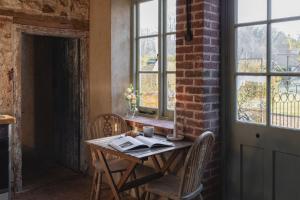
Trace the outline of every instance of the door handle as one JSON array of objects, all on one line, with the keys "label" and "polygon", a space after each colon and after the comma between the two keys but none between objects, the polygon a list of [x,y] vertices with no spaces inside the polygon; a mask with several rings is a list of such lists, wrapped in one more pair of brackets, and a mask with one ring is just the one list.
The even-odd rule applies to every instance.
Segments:
[{"label": "door handle", "polygon": [[256,133],[256,137],[257,139],[260,138],[260,133]]}]

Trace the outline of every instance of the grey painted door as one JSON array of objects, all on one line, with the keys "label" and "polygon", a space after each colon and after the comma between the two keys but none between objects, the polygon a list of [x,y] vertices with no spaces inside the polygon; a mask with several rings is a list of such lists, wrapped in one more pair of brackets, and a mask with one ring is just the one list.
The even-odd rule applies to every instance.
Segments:
[{"label": "grey painted door", "polygon": [[226,195],[228,200],[300,200],[300,87],[300,14],[298,1],[289,1],[290,5],[286,1],[270,0],[229,0],[229,55],[228,85],[227,90],[232,92],[228,97],[228,105],[229,113],[227,117],[228,122],[227,147],[227,182]]}]

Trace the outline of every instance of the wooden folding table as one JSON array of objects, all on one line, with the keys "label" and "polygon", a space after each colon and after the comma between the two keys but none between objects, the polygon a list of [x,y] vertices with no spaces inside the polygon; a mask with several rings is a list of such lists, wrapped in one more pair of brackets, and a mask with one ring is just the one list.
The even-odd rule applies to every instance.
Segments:
[{"label": "wooden folding table", "polygon": [[[162,177],[168,170],[179,154],[192,145],[192,141],[185,141],[173,142],[175,146],[169,147],[162,147],[147,149],[136,150],[129,152],[124,153],[116,150],[109,145],[110,141],[121,136],[119,135],[113,136],[86,141],[89,145],[92,151],[96,151],[100,162],[102,166],[106,176],[109,185],[112,191],[113,196],[116,200],[120,200],[120,193],[130,189],[135,188],[148,182],[155,179]],[[128,160],[130,164],[117,183],[114,180],[111,172],[108,165],[107,155],[115,156],[119,158]],[[153,163],[153,167],[155,168],[155,173],[152,173],[143,177],[139,177],[136,179],[128,182],[128,179],[138,165],[143,164],[143,162],[149,158]],[[161,136],[155,135],[154,138],[161,140],[166,140],[166,138]],[[170,156],[166,158],[162,155],[167,152],[170,152]],[[162,165],[158,160],[158,156],[163,161]]]}]

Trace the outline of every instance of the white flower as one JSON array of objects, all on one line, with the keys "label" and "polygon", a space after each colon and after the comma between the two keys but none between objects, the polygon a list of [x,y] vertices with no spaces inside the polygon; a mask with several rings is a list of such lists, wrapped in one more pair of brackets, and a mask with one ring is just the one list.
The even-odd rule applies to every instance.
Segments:
[{"label": "white flower", "polygon": [[127,88],[127,93],[132,93],[132,89],[131,88]]},{"label": "white flower", "polygon": [[127,95],[127,99],[130,100],[131,100],[132,96],[131,98],[131,95]]}]

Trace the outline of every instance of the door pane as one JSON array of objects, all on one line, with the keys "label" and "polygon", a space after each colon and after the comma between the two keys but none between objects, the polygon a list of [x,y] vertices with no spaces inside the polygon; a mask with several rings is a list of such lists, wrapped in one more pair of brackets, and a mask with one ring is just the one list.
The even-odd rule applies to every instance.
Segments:
[{"label": "door pane", "polygon": [[175,106],[176,98],[176,78],[175,74],[167,74],[167,109],[170,110],[174,110]]},{"label": "door pane", "polygon": [[271,84],[271,124],[275,126],[290,128],[295,128],[300,129],[300,77],[290,76],[276,76],[271,78]]},{"label": "door pane", "polygon": [[290,22],[276,23],[272,24],[272,72],[300,72],[300,21],[292,21]]},{"label": "door pane", "polygon": [[141,107],[158,108],[158,74],[154,73],[156,74],[140,74],[139,80],[140,98],[140,105]]},{"label": "door pane", "polygon": [[266,36],[267,36],[266,29],[266,25],[257,25],[255,26],[241,27],[237,29],[237,70],[240,72],[254,72],[252,73],[261,72],[266,72],[266,53],[267,49]]},{"label": "door pane", "polygon": [[176,35],[168,35],[167,38],[167,71],[176,71]]},{"label": "door pane", "polygon": [[167,0],[167,32],[175,32],[176,30],[176,0]]},{"label": "door pane", "polygon": [[262,76],[238,76],[237,79],[237,120],[239,121],[252,123],[265,124],[266,122],[266,78]]},{"label": "door pane", "polygon": [[157,34],[158,32],[158,0],[154,0],[145,2],[139,4],[140,7],[139,12],[139,32],[141,36]]},{"label": "door pane", "polygon": [[158,38],[156,37],[152,37],[148,38],[140,39],[139,45],[140,57],[140,63],[139,67],[140,71],[158,71]]},{"label": "door pane", "polygon": [[237,0],[238,8],[238,23],[241,23],[259,21],[266,20],[267,18],[267,0]]},{"label": "door pane", "polygon": [[272,0],[272,18],[280,18],[296,16],[300,16],[300,1],[298,0]]}]

